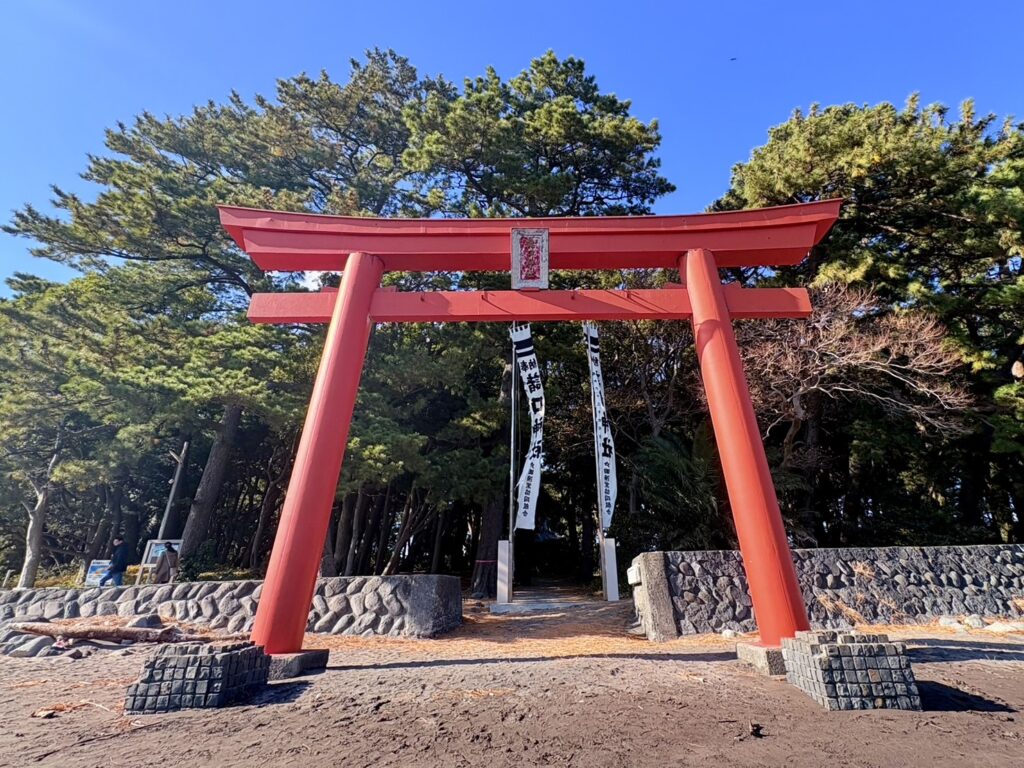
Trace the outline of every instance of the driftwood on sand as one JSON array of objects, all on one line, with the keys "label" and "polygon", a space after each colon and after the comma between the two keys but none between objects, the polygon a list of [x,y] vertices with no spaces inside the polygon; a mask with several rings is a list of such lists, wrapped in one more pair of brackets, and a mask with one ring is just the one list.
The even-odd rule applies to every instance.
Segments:
[{"label": "driftwood on sand", "polygon": [[184,632],[173,626],[160,628],[128,627],[82,624],[73,625],[30,622],[9,624],[12,630],[58,638],[142,642],[162,643],[235,641],[248,639],[247,635],[218,635],[191,633]]}]

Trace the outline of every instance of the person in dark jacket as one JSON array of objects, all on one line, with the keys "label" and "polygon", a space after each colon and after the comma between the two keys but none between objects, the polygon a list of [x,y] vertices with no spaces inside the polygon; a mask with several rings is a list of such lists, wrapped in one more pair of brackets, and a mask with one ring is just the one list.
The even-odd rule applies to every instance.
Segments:
[{"label": "person in dark jacket", "polygon": [[115,537],[113,540],[113,549],[110,560],[110,564],[106,572],[100,581],[100,586],[104,586],[108,581],[113,583],[116,586],[122,586],[123,582],[124,574],[127,569],[129,555],[127,546],[121,537]]}]

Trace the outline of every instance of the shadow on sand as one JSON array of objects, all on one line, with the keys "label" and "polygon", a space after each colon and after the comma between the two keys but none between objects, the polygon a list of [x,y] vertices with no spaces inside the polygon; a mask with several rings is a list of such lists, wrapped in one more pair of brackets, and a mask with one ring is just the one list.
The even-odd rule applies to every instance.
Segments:
[{"label": "shadow on sand", "polygon": [[513,663],[530,663],[577,659],[610,659],[695,662],[723,662],[736,660],[736,653],[728,652],[712,653],[661,654],[601,653],[558,656],[475,658],[417,660],[389,662],[374,664],[328,665],[327,671],[367,670],[409,669]]},{"label": "shadow on sand", "polygon": [[989,699],[934,681],[917,681],[923,710],[934,712],[1016,712],[1004,702]]},{"label": "shadow on sand", "polygon": [[260,706],[293,702],[307,690],[311,685],[310,681],[300,680],[290,680],[286,681],[273,682],[249,700],[241,704],[246,705],[255,705]]},{"label": "shadow on sand", "polygon": [[979,660],[1008,662],[1006,661],[1024,661],[1024,643],[1007,643],[939,638],[908,639],[908,653],[912,662],[927,663],[953,662]]}]

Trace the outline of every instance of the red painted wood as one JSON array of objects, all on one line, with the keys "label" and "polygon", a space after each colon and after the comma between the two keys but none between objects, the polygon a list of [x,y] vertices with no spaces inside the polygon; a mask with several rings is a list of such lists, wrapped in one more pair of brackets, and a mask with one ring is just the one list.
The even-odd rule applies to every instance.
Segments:
[{"label": "red painted wood", "polygon": [[754,210],[683,216],[638,216],[634,217],[482,219],[384,219],[324,216],[227,207],[220,207],[221,221],[239,245],[266,271],[343,270],[348,253],[362,251],[373,253],[383,260],[385,271],[507,271],[510,267],[511,228],[547,228],[550,234],[550,267],[558,269],[674,268],[680,254],[695,247],[714,250],[719,267],[797,264],[833,224],[839,213],[840,200],[829,201]]},{"label": "red painted wood", "polygon": [[[810,314],[809,296],[801,289],[744,289],[720,285],[717,267],[795,264],[822,238],[838,217],[840,200],[757,210],[687,216],[551,219],[397,220],[324,216],[221,207],[222,224],[263,270],[344,270],[340,290],[311,294],[258,294],[251,299],[250,316],[254,322],[327,322],[331,321],[254,626],[253,639],[273,654],[299,650],[344,453],[370,326],[373,322],[555,320],[692,319],[701,368],[763,642],[774,644],[807,624],[773,488],[732,332],[732,317],[804,317]],[[553,269],[681,268],[689,286],[639,291],[587,291],[402,293],[377,288],[383,271],[509,270],[511,228],[548,228]]]},{"label": "red painted wood", "polygon": [[762,441],[731,322],[728,291],[721,284],[714,256],[706,250],[695,250],[680,259],[680,272],[685,275],[693,310],[692,321],[696,348],[711,418],[761,640],[764,645],[779,646],[782,637],[792,637],[796,631],[809,628],[807,614],[802,598]]},{"label": "red painted wood", "polygon": [[[692,313],[686,289],[649,289],[625,291],[600,290],[519,292],[515,291],[447,292],[402,293],[380,289],[374,294],[369,316],[376,322],[434,322],[457,321],[499,322],[522,321],[688,319]],[[274,293],[253,295],[249,310],[249,320],[258,323],[325,323],[331,319],[336,295],[333,291],[317,293]],[[806,290],[785,288],[737,289],[725,290],[729,312],[733,318],[808,317],[812,311]]]},{"label": "red painted wood", "polygon": [[325,294],[333,303],[333,312],[304,425],[252,631],[252,640],[271,654],[300,651],[318,573],[323,545],[328,529],[371,326],[367,318],[371,301],[379,284],[383,265],[373,255],[353,254],[338,291]]}]

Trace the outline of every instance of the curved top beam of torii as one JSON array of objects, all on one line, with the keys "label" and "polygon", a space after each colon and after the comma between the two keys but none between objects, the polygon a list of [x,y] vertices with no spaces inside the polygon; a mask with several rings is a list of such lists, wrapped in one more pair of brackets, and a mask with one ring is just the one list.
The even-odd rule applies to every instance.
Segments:
[{"label": "curved top beam of torii", "polygon": [[550,269],[676,268],[680,254],[697,247],[713,251],[718,267],[793,265],[799,263],[826,234],[839,215],[840,199],[766,208],[696,215],[489,219],[393,219],[332,216],[219,206],[221,222],[237,243],[264,271],[342,270],[350,252],[370,252],[383,261],[385,271],[509,271],[510,233],[513,228],[541,228],[550,231]]}]

